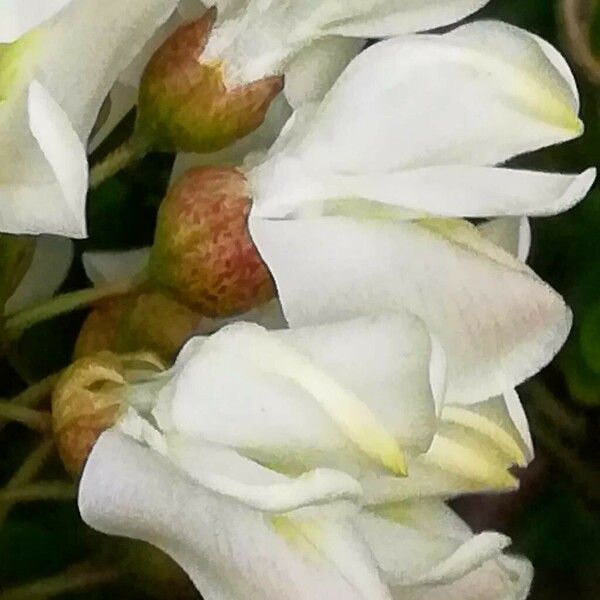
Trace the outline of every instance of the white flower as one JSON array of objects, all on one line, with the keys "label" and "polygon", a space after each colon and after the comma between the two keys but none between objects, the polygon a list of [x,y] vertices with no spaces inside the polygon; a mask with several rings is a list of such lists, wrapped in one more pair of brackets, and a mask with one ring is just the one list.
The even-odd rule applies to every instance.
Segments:
[{"label": "white flower", "polygon": [[57,1],[42,3],[37,0],[21,0],[1,9],[0,44],[0,192],[0,231],[15,233],[52,233],[77,237],[86,236],[84,209],[88,176],[85,146],[101,105],[116,79],[175,7],[177,0],[134,0],[126,2],[107,0],[99,4],[94,0]]},{"label": "white flower", "polygon": [[[526,447],[499,401],[495,407],[460,409],[443,406],[439,350],[418,319],[402,314],[366,317],[327,326],[272,332],[248,323],[233,325],[209,338],[195,338],[184,348],[171,372],[130,388],[125,400],[132,406],[113,431],[103,434],[91,454],[82,477],[78,503],[84,520],[101,531],[147,540],[169,553],[186,570],[206,600],[252,597],[286,599],[340,598],[356,599],[435,598],[443,591],[458,598],[466,585],[477,599],[519,599],[525,596],[532,575],[527,562],[502,556],[509,539],[489,531],[475,536],[439,499],[471,489],[491,489],[507,485],[507,466],[525,461]],[[432,456],[432,449],[440,438],[454,440],[444,460]],[[426,489],[422,482],[432,479],[439,485]]]},{"label": "white flower", "polygon": [[563,343],[571,326],[570,312],[559,297],[527,267],[481,235],[475,227],[457,218],[554,214],[568,208],[584,196],[596,178],[593,168],[580,175],[543,173],[496,166],[519,154],[577,137],[584,130],[577,115],[579,102],[574,80],[563,58],[544,41],[519,29],[495,22],[469,24],[443,35],[413,35],[382,42],[366,50],[354,60],[319,106],[297,111],[274,146],[268,160],[247,174],[254,203],[250,226],[255,243],[274,276],[286,318],[292,327],[405,308],[421,317],[447,350],[449,365],[448,399],[453,402],[476,402],[506,392],[543,367]]},{"label": "white flower", "polygon": [[351,0],[304,0],[300,2],[292,0],[217,0],[206,4],[218,8],[220,18],[200,61],[217,61],[223,64],[226,83],[231,87],[275,74],[285,73],[285,89],[270,108],[265,122],[257,131],[223,151],[205,155],[180,155],[175,163],[173,180],[189,167],[207,164],[242,164],[250,152],[265,152],[273,143],[290,114],[290,107],[298,108],[308,103],[320,101],[349,63],[364,47],[366,37],[381,37],[429,29],[454,22],[481,8],[488,0]]},{"label": "white flower", "polygon": [[[232,85],[250,82],[283,71],[291,58],[316,40],[330,37],[331,49],[339,45],[338,36],[361,38],[389,36],[430,29],[457,21],[485,5],[487,0],[338,0],[247,0],[244,7],[233,18],[225,20],[215,29],[201,60],[218,60],[223,62],[226,80]],[[219,7],[218,0],[214,4]]]}]

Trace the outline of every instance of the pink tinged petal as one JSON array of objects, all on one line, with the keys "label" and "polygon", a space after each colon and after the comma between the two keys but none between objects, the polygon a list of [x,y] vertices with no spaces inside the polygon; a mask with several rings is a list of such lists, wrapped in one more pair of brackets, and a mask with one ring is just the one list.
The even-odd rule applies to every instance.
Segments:
[{"label": "pink tinged petal", "polygon": [[362,314],[407,310],[419,316],[447,351],[448,367],[447,403],[469,403],[500,394],[532,375],[551,360],[566,338],[571,324],[571,315],[561,298],[524,265],[478,235],[472,226],[460,221],[395,222],[383,219],[353,219],[341,217],[309,218],[293,221],[271,221],[251,217],[250,226],[253,239],[274,277],[286,318],[292,327],[346,319]]}]

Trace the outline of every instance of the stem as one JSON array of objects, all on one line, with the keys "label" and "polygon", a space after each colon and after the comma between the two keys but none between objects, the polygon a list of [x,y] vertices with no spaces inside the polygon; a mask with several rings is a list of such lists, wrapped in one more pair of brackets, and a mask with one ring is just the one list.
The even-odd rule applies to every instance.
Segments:
[{"label": "stem", "polygon": [[560,431],[566,435],[576,440],[584,437],[586,433],[587,425],[585,417],[579,416],[575,414],[559,401],[549,389],[540,381],[532,380],[528,385],[533,406],[551,423]]},{"label": "stem", "polygon": [[36,476],[46,461],[50,456],[54,447],[54,441],[51,437],[42,441],[25,460],[6,485],[6,488],[12,489],[28,483]]},{"label": "stem", "polygon": [[596,84],[600,84],[600,62],[593,52],[589,39],[592,15],[593,4],[588,1],[580,0],[562,0],[558,4],[558,14],[566,43],[574,60],[586,73],[590,81]]},{"label": "stem", "polygon": [[60,481],[47,481],[28,484],[17,487],[0,490],[0,502],[6,503],[29,502],[47,500],[71,500],[75,498],[76,494],[75,486],[73,484]]},{"label": "stem", "polygon": [[95,569],[85,565],[78,568],[69,570],[59,575],[42,579],[23,585],[7,589],[0,593],[0,600],[42,600],[55,597],[66,593],[88,588],[115,580],[119,576],[115,570],[107,568]]},{"label": "stem", "polygon": [[565,470],[576,484],[585,490],[589,498],[595,501],[600,500],[600,476],[597,471],[591,466],[587,464],[580,458],[575,450],[564,443],[551,428],[541,422],[541,420],[536,420],[533,422],[534,428],[534,433],[538,441],[544,448],[547,454]]},{"label": "stem", "polygon": [[38,323],[81,308],[100,300],[110,297],[124,295],[130,292],[135,286],[134,281],[116,283],[72,292],[57,296],[49,300],[32,307],[22,310],[7,316],[5,322],[5,330],[6,338],[11,341],[16,339],[28,328]]},{"label": "stem", "polygon": [[34,384],[13,398],[11,402],[16,405],[34,408],[38,406],[43,400],[51,395],[62,373],[60,372],[51,375]]},{"label": "stem", "polygon": [[26,407],[17,405],[12,402],[0,401],[0,418],[12,421],[18,422],[34,430],[43,432],[49,430],[50,426],[50,414],[47,412],[40,411]]},{"label": "stem", "polygon": [[[34,478],[35,478],[53,451],[54,443],[53,438],[48,438],[40,443],[32,453],[28,456],[8,482],[4,488],[10,490],[21,487],[27,484]],[[0,529],[5,519],[15,502],[6,502],[0,506]]]},{"label": "stem", "polygon": [[[56,384],[61,374],[59,373],[47,377],[39,382],[31,386],[11,400],[7,401],[1,401],[4,405],[9,404],[15,407],[21,407],[34,408],[38,406],[43,400],[51,395]],[[0,431],[4,427],[5,423],[0,415]]]},{"label": "stem", "polygon": [[128,140],[93,166],[90,173],[90,188],[95,189],[105,181],[119,172],[145,156],[150,148],[150,144],[138,135],[135,132]]}]

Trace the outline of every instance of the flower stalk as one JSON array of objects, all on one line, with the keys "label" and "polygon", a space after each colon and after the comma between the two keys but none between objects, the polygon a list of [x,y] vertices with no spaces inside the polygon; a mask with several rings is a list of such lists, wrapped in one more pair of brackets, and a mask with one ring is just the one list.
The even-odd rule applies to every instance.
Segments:
[{"label": "flower stalk", "polygon": [[18,405],[8,401],[0,401],[0,418],[10,421],[18,422],[34,430],[44,432],[50,429],[50,415],[49,413]]},{"label": "flower stalk", "polygon": [[[5,490],[11,490],[18,489],[30,483],[35,478],[50,456],[54,447],[54,442],[52,438],[46,438],[31,452],[5,486]],[[0,528],[7,515],[15,503],[13,500],[0,504]]]},{"label": "flower stalk", "polygon": [[7,316],[4,325],[5,340],[12,341],[19,338],[24,331],[36,324],[90,305],[100,300],[129,293],[135,286],[137,282],[127,281],[68,293],[55,297],[50,300]]},{"label": "flower stalk", "polygon": [[118,577],[118,573],[114,570],[109,568],[96,568],[86,565],[76,569],[69,570],[56,576],[45,578],[0,592],[0,600],[40,600],[56,597],[66,593],[86,589],[112,581]]},{"label": "flower stalk", "polygon": [[144,157],[148,152],[150,148],[150,144],[139,135],[133,134],[129,139],[93,166],[90,172],[90,177],[89,184],[91,189],[95,189],[107,180],[121,171]]},{"label": "flower stalk", "polygon": [[74,485],[70,483],[61,481],[43,481],[24,485],[17,487],[0,490],[0,503],[31,502],[49,500],[73,500],[76,496],[76,489]]}]

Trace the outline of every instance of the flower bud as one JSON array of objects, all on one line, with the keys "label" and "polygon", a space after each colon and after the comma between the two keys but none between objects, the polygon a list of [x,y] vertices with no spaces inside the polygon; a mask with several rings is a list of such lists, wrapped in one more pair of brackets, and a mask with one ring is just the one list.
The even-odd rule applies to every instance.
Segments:
[{"label": "flower bud", "polygon": [[232,167],[202,167],[190,170],[172,187],[159,209],[155,239],[150,258],[150,275],[155,283],[171,291],[178,299],[208,316],[225,317],[249,311],[269,301],[275,293],[269,271],[259,255],[247,229],[247,219],[251,204],[244,175]]},{"label": "flower bud", "polygon": [[167,362],[171,361],[189,337],[203,329],[208,320],[174,299],[158,291],[144,291],[137,294],[108,300],[101,303],[90,313],[81,330],[76,343],[74,356],[78,358],[107,350],[121,353],[147,351],[155,353]]},{"label": "flower bud", "polygon": [[115,298],[107,299],[97,303],[84,322],[80,330],[75,346],[73,358],[77,359],[92,355],[102,351],[114,350],[114,342],[116,337],[118,324],[130,301],[129,297],[122,296]]},{"label": "flower bud", "polygon": [[114,344],[114,349],[119,352],[131,352],[145,350],[154,352],[167,361],[173,360],[186,341],[196,332],[200,329],[205,318],[168,296],[158,291],[147,291],[132,298],[128,308],[119,321]]},{"label": "flower bud", "polygon": [[79,359],[67,368],[58,381],[52,396],[52,426],[59,454],[67,471],[74,475],[79,474],[93,446],[100,435],[114,424],[125,408],[123,401],[124,393],[128,385],[158,372],[164,368],[161,362],[151,354],[126,355],[120,356],[106,352]]},{"label": "flower bud", "polygon": [[182,26],[168,38],[153,56],[145,70],[141,81],[138,104],[138,115],[135,135],[157,150],[205,153],[222,149],[253,131],[262,124],[271,102],[283,88],[283,78],[279,76],[267,77],[251,83],[228,89],[224,81],[222,64],[218,61],[202,62],[201,57],[213,29],[216,17],[216,9],[209,9],[200,19]]}]

